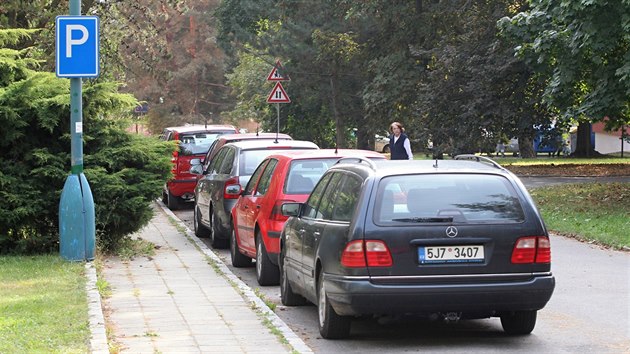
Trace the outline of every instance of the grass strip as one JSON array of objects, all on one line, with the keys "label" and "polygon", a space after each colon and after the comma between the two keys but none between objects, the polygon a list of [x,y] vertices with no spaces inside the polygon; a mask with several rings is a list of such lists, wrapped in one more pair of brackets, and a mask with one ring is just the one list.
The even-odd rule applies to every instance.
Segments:
[{"label": "grass strip", "polygon": [[89,342],[90,334],[85,286],[84,262],[67,262],[57,255],[43,255],[41,256],[0,256],[0,353],[85,353],[89,351]]},{"label": "grass strip", "polygon": [[550,230],[560,234],[618,249],[630,250],[630,196],[630,183],[588,183],[584,184],[567,184],[536,188],[530,192],[540,210],[547,226]]}]

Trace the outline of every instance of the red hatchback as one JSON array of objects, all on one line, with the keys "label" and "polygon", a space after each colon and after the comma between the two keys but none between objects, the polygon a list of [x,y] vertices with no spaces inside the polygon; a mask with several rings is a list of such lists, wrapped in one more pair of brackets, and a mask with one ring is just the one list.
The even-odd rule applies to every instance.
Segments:
[{"label": "red hatchback", "polygon": [[288,202],[305,202],[317,182],[327,169],[336,163],[340,158],[358,156],[382,160],[386,159],[383,155],[374,151],[346,149],[322,149],[324,150],[292,151],[271,155],[261,162],[252,176],[232,211],[233,233],[230,246],[232,263],[236,268],[250,265],[254,257],[256,261],[256,270],[257,280],[260,285],[278,285],[279,273],[277,259],[279,251],[279,238],[287,217],[281,214],[281,204]]},{"label": "red hatchback", "polygon": [[163,188],[163,195],[162,200],[172,210],[178,209],[183,201],[192,200],[194,197],[194,190],[197,180],[195,176],[189,173],[190,165],[190,160],[194,158],[203,158],[206,154],[211,144],[221,135],[238,133],[238,131],[233,125],[188,125],[184,126],[172,127],[165,128],[161,136],[161,140],[171,141],[175,140],[180,142],[178,150],[173,152],[171,160],[173,164],[172,170],[173,178],[168,181]]}]

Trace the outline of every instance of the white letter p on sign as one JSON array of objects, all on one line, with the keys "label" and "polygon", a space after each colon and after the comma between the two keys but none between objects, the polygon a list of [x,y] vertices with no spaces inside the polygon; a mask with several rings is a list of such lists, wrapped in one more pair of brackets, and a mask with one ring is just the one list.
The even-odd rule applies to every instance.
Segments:
[{"label": "white letter p on sign", "polygon": [[[72,45],[79,45],[83,44],[87,41],[89,36],[87,28],[85,26],[76,24],[70,24],[66,26],[66,58],[72,58]],[[81,38],[77,39],[72,39],[72,30],[78,30],[82,32]]]}]

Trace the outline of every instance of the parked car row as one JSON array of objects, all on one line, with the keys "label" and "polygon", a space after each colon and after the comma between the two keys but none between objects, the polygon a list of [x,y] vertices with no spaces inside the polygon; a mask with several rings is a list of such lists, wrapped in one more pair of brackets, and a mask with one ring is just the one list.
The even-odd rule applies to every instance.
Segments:
[{"label": "parked car row", "polygon": [[318,307],[319,331],[323,338],[342,338],[349,335],[353,318],[361,316],[392,316],[412,314],[449,321],[494,317],[499,317],[506,334],[528,334],[534,329],[538,312],[549,300],[556,284],[551,269],[550,241],[545,225],[531,197],[516,176],[490,159],[471,155],[459,156],[454,160],[389,161],[381,154],[373,151],[320,149],[312,142],[276,138],[229,142],[226,134],[216,151],[208,150],[205,157],[190,159],[190,173],[198,178],[194,192],[194,229],[197,237],[209,237],[213,248],[229,247],[232,265],[239,268],[254,265],[259,285],[278,285],[282,303],[289,307],[311,302]]},{"label": "parked car row", "polygon": [[212,247],[224,248],[228,245],[232,227],[231,213],[233,208],[249,180],[262,160],[273,153],[291,150],[314,150],[319,148],[313,142],[295,140],[260,140],[256,141],[243,141],[225,144],[208,162],[202,163],[199,159],[191,161],[192,165],[191,172],[200,176],[194,191],[195,198],[194,213],[195,232],[199,237],[210,236]]},{"label": "parked car row", "polygon": [[248,266],[255,258],[257,280],[260,285],[277,285],[279,280],[278,260],[280,235],[287,217],[281,214],[281,208],[284,203],[305,201],[322,175],[341,158],[356,156],[376,160],[386,160],[382,154],[363,150],[341,150],[291,151],[275,153],[264,160],[255,171],[232,211],[232,222],[230,246],[232,264],[236,267]]}]

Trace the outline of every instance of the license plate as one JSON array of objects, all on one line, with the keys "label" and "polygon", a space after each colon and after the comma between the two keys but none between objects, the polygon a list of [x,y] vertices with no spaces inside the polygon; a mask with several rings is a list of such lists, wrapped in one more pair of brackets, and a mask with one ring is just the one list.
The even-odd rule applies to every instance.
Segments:
[{"label": "license plate", "polygon": [[418,252],[419,261],[421,264],[438,263],[480,263],[484,261],[484,249],[483,245],[455,245],[453,246],[441,246],[419,247]]}]

